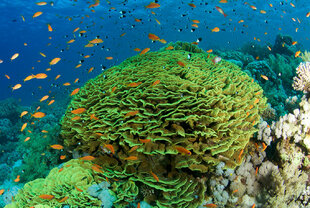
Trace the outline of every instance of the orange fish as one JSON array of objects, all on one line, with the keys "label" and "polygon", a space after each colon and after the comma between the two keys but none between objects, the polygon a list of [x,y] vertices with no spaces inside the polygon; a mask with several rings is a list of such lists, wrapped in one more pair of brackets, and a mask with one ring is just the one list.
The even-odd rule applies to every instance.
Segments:
[{"label": "orange fish", "polygon": [[137,110],[135,111],[133,111],[126,113],[125,117],[130,116],[134,116],[138,114],[140,112]]},{"label": "orange fish", "polygon": [[180,146],[176,146],[175,148],[179,153],[187,155],[191,155],[192,154],[191,151],[190,151],[185,148]]},{"label": "orange fish", "polygon": [[212,53],[213,51],[214,50],[210,49],[206,51],[208,53]]},{"label": "orange fish", "polygon": [[91,170],[95,170],[94,171],[103,173],[102,169],[101,171],[100,168],[96,167],[98,166],[93,165],[91,168],[93,169]]},{"label": "orange fish", "polygon": [[148,9],[159,8],[160,6],[160,4],[153,2],[152,2],[148,5],[144,7]]},{"label": "orange fish", "polygon": [[200,23],[200,21],[198,20],[192,20],[193,23]]},{"label": "orange fish", "polygon": [[175,48],[173,46],[169,46],[164,50],[171,50]]},{"label": "orange fish", "polygon": [[251,208],[255,208],[256,204],[255,206],[255,202],[251,207]]},{"label": "orange fish", "polygon": [[31,137],[26,137],[28,138],[25,138],[24,142],[27,142],[30,138]]},{"label": "orange fish", "polygon": [[292,44],[292,45],[296,45],[297,43],[297,41],[293,41]]},{"label": "orange fish", "polygon": [[78,27],[74,29],[73,32],[73,33],[77,32],[80,28]]},{"label": "orange fish", "polygon": [[269,80],[267,76],[263,75],[261,75],[262,78],[266,80]]},{"label": "orange fish", "polygon": [[160,39],[157,35],[150,33],[148,34],[148,38],[152,40],[152,41],[156,41]]},{"label": "orange fish", "polygon": [[211,30],[213,32],[219,32],[220,31],[219,27],[216,27]]},{"label": "orange fish", "polygon": [[95,157],[91,156],[85,156],[78,159],[88,161],[90,161],[95,159]]},{"label": "orange fish", "polygon": [[106,57],[107,60],[113,60],[113,57]]},{"label": "orange fish", "polygon": [[88,73],[92,72],[94,68],[95,67],[91,67],[88,71]]},{"label": "orange fish", "polygon": [[160,80],[157,80],[153,82],[152,85],[153,86],[154,86],[160,83]]},{"label": "orange fish", "polygon": [[90,117],[91,120],[98,120],[100,119],[96,117],[95,114],[91,114]]},{"label": "orange fish", "polygon": [[138,202],[137,207],[138,208],[142,208],[140,206],[140,202]]},{"label": "orange fish", "polygon": [[75,91],[74,89],[70,95],[71,96],[72,96],[78,93],[80,89],[81,88],[76,88]]},{"label": "orange fish", "polygon": [[43,14],[43,12],[39,11],[40,12],[37,12],[31,17],[35,18]]},{"label": "orange fish", "polygon": [[47,2],[37,2],[36,4],[40,6],[43,6],[47,4]]},{"label": "orange fish", "polygon": [[75,185],[76,190],[81,191],[79,192],[83,192],[83,190],[79,188],[76,186]]},{"label": "orange fish", "polygon": [[77,68],[78,68],[82,66],[82,64],[79,64],[74,67]]},{"label": "orange fish", "polygon": [[5,189],[1,189],[0,191],[0,195],[2,195],[4,193]]},{"label": "orange fish", "polygon": [[50,32],[54,31],[53,30],[50,24],[47,24],[48,28],[48,31]]},{"label": "orange fish", "polygon": [[259,101],[258,97],[256,100],[255,98],[254,104],[257,104]]},{"label": "orange fish", "polygon": [[55,81],[56,80],[62,75],[58,75],[55,77]]},{"label": "orange fish", "polygon": [[63,86],[68,86],[72,85],[68,82],[64,83],[63,82]]},{"label": "orange fish", "polygon": [[186,66],[185,65],[183,62],[179,61],[178,60],[177,64],[182,67]]},{"label": "orange fish", "polygon": [[11,79],[10,78],[6,73],[5,76],[7,79]]},{"label": "orange fish", "polygon": [[129,154],[130,153],[136,150],[139,146],[137,145],[135,146],[134,146],[129,150]]},{"label": "orange fish", "polygon": [[224,13],[223,9],[217,6],[215,7],[217,11],[221,13],[223,16],[224,14],[224,18],[225,17],[228,15]]},{"label": "orange fish", "polygon": [[89,43],[94,44],[102,43],[103,41],[103,40],[99,38],[96,38],[90,41],[89,42]]},{"label": "orange fish", "polygon": [[161,25],[160,21],[155,18],[155,20],[157,23],[157,24]]},{"label": "orange fish", "polygon": [[29,113],[27,112],[29,111],[23,111],[20,116],[20,118]]},{"label": "orange fish", "polygon": [[136,48],[135,47],[134,51],[138,52],[142,50],[138,48]]},{"label": "orange fish", "polygon": [[226,0],[220,0],[219,3],[228,3],[228,1]]},{"label": "orange fish", "polygon": [[75,39],[70,39],[72,40],[67,41],[68,44],[75,42]]},{"label": "orange fish", "polygon": [[310,15],[310,12],[309,11],[306,15],[307,19]]},{"label": "orange fish", "polygon": [[71,113],[76,114],[80,114],[85,112],[87,110],[84,108],[77,108],[79,109],[72,110]]},{"label": "orange fish", "polygon": [[302,51],[297,51],[295,54],[295,58],[299,56],[301,52]]},{"label": "orange fish", "polygon": [[95,44],[88,43],[88,44],[83,47],[93,47],[94,45]]},{"label": "orange fish", "polygon": [[204,207],[215,208],[217,207],[217,205],[212,203],[207,204],[203,205]]},{"label": "orange fish", "polygon": [[106,144],[103,146],[110,150],[111,153],[114,154],[115,154],[115,152],[114,147],[110,144]]},{"label": "orange fish", "polygon": [[190,26],[197,28],[198,28],[198,25],[197,24],[193,24]]},{"label": "orange fish", "polygon": [[20,88],[21,88],[22,85],[20,84],[16,84],[16,85],[12,87],[12,91],[16,90]]},{"label": "orange fish", "polygon": [[11,60],[12,61],[18,57],[19,55],[19,53],[16,53],[10,58]]},{"label": "orange fish", "polygon": [[151,139],[139,139],[139,141],[143,143],[147,143],[151,141]]},{"label": "orange fish", "polygon": [[143,83],[141,82],[136,82],[138,83],[134,82],[127,85],[130,87],[136,87],[140,85],[141,84]]},{"label": "orange fish", "polygon": [[267,46],[268,50],[271,51],[272,50],[270,46]]},{"label": "orange fish", "polygon": [[111,89],[111,93],[112,93],[116,90],[116,86]]},{"label": "orange fish", "polygon": [[57,202],[61,203],[65,201],[70,197],[66,196],[64,197],[60,200]]},{"label": "orange fish", "polygon": [[196,8],[196,5],[192,3],[189,3],[187,4],[193,8]]},{"label": "orange fish", "polygon": [[22,125],[21,132],[23,132],[23,130],[27,127],[27,123],[25,123]]},{"label": "orange fish", "polygon": [[58,144],[53,144],[55,145],[50,145],[51,148],[58,150],[60,150],[64,148],[63,146]]},{"label": "orange fish", "polygon": [[250,5],[250,6],[253,10],[257,10],[257,9],[254,5]]},{"label": "orange fish", "polygon": [[64,160],[66,157],[66,155],[61,155],[60,158],[62,160]]},{"label": "orange fish", "polygon": [[32,115],[31,117],[37,118],[41,118],[45,117],[46,114],[42,112],[37,112],[33,114]]},{"label": "orange fish", "polygon": [[158,176],[151,171],[150,172],[155,180],[158,182],[159,182],[159,180]]},{"label": "orange fish", "polygon": [[49,64],[52,65],[54,65],[58,63],[61,59],[62,58],[55,58],[51,60]]},{"label": "orange fish", "polygon": [[40,100],[40,102],[47,100],[49,97],[50,96],[47,95],[43,96]]},{"label": "orange fish", "polygon": [[55,101],[56,100],[52,100],[47,104],[49,105],[53,104]]},{"label": "orange fish", "polygon": [[126,160],[138,160],[138,157],[134,156],[130,156],[128,157],[123,159]]},{"label": "orange fish", "polygon": [[38,73],[40,74],[36,74],[35,77],[37,79],[44,79],[48,76],[44,73]]},{"label": "orange fish", "polygon": [[16,179],[14,179],[14,182],[19,182],[20,180],[20,175],[17,175]]},{"label": "orange fish", "polygon": [[39,198],[48,200],[52,200],[54,197],[54,195],[42,194],[43,195],[39,195]]},{"label": "orange fish", "polygon": [[140,55],[142,55],[146,53],[150,50],[150,48],[147,48],[143,49],[140,53]]},{"label": "orange fish", "polygon": [[239,162],[241,159],[241,157],[244,151],[244,149],[242,149],[239,154],[238,157]]}]

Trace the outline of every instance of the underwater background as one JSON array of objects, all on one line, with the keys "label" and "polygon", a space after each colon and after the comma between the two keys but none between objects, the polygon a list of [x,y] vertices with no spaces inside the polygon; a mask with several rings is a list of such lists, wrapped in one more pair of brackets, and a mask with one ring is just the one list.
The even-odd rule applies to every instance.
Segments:
[{"label": "underwater background", "polygon": [[310,207],[310,52],[310,4],[305,0],[255,0],[250,1],[228,0],[203,0],[199,1],[163,0],[151,1],[135,0],[67,0],[44,1],[0,0],[0,105],[0,207],[152,207],[246,207]]}]

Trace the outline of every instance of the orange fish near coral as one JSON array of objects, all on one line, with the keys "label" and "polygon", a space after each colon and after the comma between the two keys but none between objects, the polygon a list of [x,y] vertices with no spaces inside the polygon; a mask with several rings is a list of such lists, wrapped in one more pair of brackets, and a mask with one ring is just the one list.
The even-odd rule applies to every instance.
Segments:
[{"label": "orange fish near coral", "polygon": [[0,195],[2,195],[4,193],[5,189],[1,189],[0,191]]},{"label": "orange fish near coral", "polygon": [[95,159],[95,157],[91,156],[85,156],[78,159],[88,161],[90,161]]},{"label": "orange fish near coral", "polygon": [[19,182],[20,180],[20,175],[17,175],[16,179],[14,179],[14,182]]},{"label": "orange fish near coral", "polygon": [[86,109],[84,108],[77,108],[79,109],[72,110],[71,113],[76,114],[80,114],[86,111]]},{"label": "orange fish near coral", "polygon": [[150,50],[150,48],[147,48],[143,49],[140,53],[140,55],[142,55],[146,53]]},{"label": "orange fish near coral", "polygon": [[191,151],[190,151],[185,148],[180,146],[176,146],[175,148],[179,153],[187,155],[191,155],[192,154]]},{"label": "orange fish near coral", "polygon": [[80,89],[81,88],[76,88],[75,91],[74,89],[70,95],[71,96],[72,96],[78,93]]},{"label": "orange fish near coral", "polygon": [[224,14],[224,18],[225,17],[228,15],[224,13],[223,9],[217,6],[215,7],[217,11],[221,13],[223,16]]},{"label": "orange fish near coral", "polygon": [[136,111],[132,111],[127,113],[125,116],[125,117],[130,116],[134,116],[138,114],[139,112],[137,109]]},{"label": "orange fish near coral", "polygon": [[159,180],[158,176],[151,171],[150,172],[155,180],[158,182],[159,182]]},{"label": "orange fish near coral", "polygon": [[105,144],[104,147],[106,147],[112,154],[116,154],[115,153],[114,147],[110,144]]},{"label": "orange fish near coral", "polygon": [[131,161],[136,160],[139,158],[135,156],[130,156],[128,157],[123,159],[126,160],[133,160]]},{"label": "orange fish near coral", "polygon": [[141,84],[143,83],[141,82],[136,82],[138,83],[134,82],[127,85],[130,87],[136,87],[140,85]]},{"label": "orange fish near coral", "polygon": [[154,86],[160,83],[160,80],[157,80],[153,82],[152,85],[153,86]]},{"label": "orange fish near coral", "polygon": [[66,196],[65,197],[58,201],[60,203],[65,201],[70,197]]},{"label": "orange fish near coral", "polygon": [[64,148],[63,146],[58,144],[53,144],[55,145],[50,145],[51,148],[58,150],[60,150]]},{"label": "orange fish near coral", "polygon": [[52,200],[54,197],[54,195],[42,194],[43,195],[39,195],[39,198],[48,200]]},{"label": "orange fish near coral", "polygon": [[217,207],[217,205],[212,203],[207,204],[203,205],[204,207],[215,208]]},{"label": "orange fish near coral", "polygon": [[42,112],[37,112],[33,114],[32,115],[31,117],[37,118],[41,118],[45,117],[46,114]]},{"label": "orange fish near coral", "polygon": [[150,33],[148,34],[148,38],[152,40],[152,41],[156,41],[160,39],[157,35]]}]

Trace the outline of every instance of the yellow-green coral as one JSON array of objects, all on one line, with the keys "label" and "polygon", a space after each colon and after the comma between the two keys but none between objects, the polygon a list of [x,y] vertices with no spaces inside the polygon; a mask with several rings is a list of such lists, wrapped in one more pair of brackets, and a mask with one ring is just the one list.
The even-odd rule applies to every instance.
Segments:
[{"label": "yellow-green coral", "polygon": [[[64,164],[62,168],[56,168],[52,169],[48,176],[44,179],[37,179],[33,181],[26,183],[24,186],[17,194],[14,198],[14,202],[11,204],[6,206],[6,208],[14,208],[29,207],[33,206],[38,207],[60,207],[61,205],[70,204],[71,206],[82,207],[100,206],[101,201],[91,196],[87,193],[87,189],[93,184],[98,183],[103,180],[101,174],[92,170],[92,163],[84,161],[78,160],[71,160]],[[40,198],[39,196],[45,194],[54,196],[54,198],[50,200]],[[65,197],[69,197],[62,202],[61,201]]]},{"label": "yellow-green coral", "polygon": [[[256,130],[254,126],[259,120],[259,113],[266,108],[266,100],[262,94],[262,89],[247,74],[243,72],[235,65],[223,60],[215,65],[212,61],[213,57],[193,47],[190,51],[180,50],[164,50],[131,57],[122,63],[107,70],[102,74],[87,82],[77,95],[72,100],[62,121],[62,129],[61,133],[67,148],[89,153],[97,158],[96,162],[100,164],[106,169],[105,174],[114,177],[135,180],[152,187],[157,191],[157,204],[164,204],[166,197],[177,190],[171,187],[166,194],[167,185],[159,183],[153,187],[146,178],[152,178],[151,171],[157,175],[160,181],[172,182],[168,175],[187,175],[193,181],[197,179],[191,176],[192,171],[199,173],[209,171],[221,161],[225,162],[226,167],[235,167],[240,164],[246,151],[242,154],[251,136]],[[182,204],[186,201],[190,206],[202,201],[204,197],[191,195],[192,198],[182,199],[177,204]],[[78,115],[81,119],[77,120],[71,118],[78,116],[70,111],[85,107],[85,112]],[[191,189],[189,180],[184,183],[180,181],[178,187],[185,189]],[[112,144],[116,154],[111,155],[111,150],[104,145]],[[196,181],[198,187],[203,185]],[[179,44],[175,48],[183,46]]]}]

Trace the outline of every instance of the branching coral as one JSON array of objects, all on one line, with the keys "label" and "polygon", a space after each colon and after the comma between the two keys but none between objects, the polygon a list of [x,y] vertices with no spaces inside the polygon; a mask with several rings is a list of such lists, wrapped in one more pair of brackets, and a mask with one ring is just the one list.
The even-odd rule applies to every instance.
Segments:
[{"label": "branching coral", "polygon": [[292,78],[294,79],[293,87],[295,90],[302,91],[305,93],[310,92],[310,62],[302,62],[296,69],[297,77]]}]

